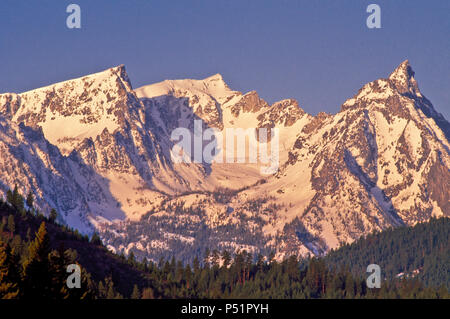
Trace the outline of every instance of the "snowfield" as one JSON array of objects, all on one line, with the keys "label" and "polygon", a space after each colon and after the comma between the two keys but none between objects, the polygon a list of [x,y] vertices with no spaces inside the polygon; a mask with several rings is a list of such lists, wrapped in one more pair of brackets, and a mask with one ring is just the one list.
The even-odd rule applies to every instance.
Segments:
[{"label": "snowfield", "polygon": [[[4,173],[0,179],[0,195],[17,184],[23,193],[34,192],[38,209],[47,212],[53,207],[60,211],[59,221],[88,234],[99,232],[108,249],[154,260],[177,252],[187,260],[208,246],[219,249],[244,250],[254,253],[274,251],[278,259],[290,254],[323,254],[370,232],[401,225],[413,225],[433,217],[450,216],[450,142],[450,125],[421,93],[408,61],[403,61],[389,77],[368,83],[342,105],[338,114],[319,113],[316,117],[306,113],[294,99],[286,99],[270,105],[254,91],[243,93],[231,89],[219,73],[201,80],[167,80],[134,90],[123,66],[19,94],[11,93],[0,94],[0,168]],[[170,135],[178,127],[194,132],[194,121],[201,121],[203,130],[213,128],[224,137],[227,129],[278,129],[279,166],[274,174],[262,174],[263,162],[251,163],[249,153],[245,153],[242,163],[173,163],[170,152],[175,144]],[[267,144],[256,136],[252,145],[247,139],[245,147],[264,148]],[[222,155],[236,148],[224,140],[220,149]]]}]

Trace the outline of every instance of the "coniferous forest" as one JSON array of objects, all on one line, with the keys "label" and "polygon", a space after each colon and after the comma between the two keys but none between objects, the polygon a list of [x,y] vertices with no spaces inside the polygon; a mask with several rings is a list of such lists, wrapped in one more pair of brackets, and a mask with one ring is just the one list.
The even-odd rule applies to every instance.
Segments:
[{"label": "coniferous forest", "polygon": [[[196,256],[192,264],[185,264],[175,259],[154,261],[136,260],[132,252],[127,256],[114,254],[105,248],[97,234],[89,237],[58,223],[59,217],[55,209],[46,217],[34,207],[32,194],[25,197],[16,190],[8,191],[6,200],[0,198],[0,299],[106,299],[213,298],[440,298],[449,299],[450,279],[450,247],[449,242],[450,218],[435,219],[412,227],[404,227],[371,234],[351,244],[330,252],[327,256],[302,258],[291,256],[281,262],[274,259],[273,254],[268,256],[255,256],[245,251],[233,252],[205,251],[204,256]],[[374,262],[382,268],[382,288],[368,288],[366,284],[366,266]],[[81,268],[81,288],[68,288],[66,281],[68,276],[67,265],[77,263]]]}]

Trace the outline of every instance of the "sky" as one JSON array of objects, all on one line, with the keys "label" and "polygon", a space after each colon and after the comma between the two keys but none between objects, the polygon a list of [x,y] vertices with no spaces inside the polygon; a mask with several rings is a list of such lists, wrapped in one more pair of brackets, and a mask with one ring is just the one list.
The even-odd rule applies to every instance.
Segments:
[{"label": "sky", "polygon": [[[85,0],[38,0],[1,0],[0,5],[0,93],[24,91],[100,71],[124,63],[134,88],[168,79],[204,78],[219,72],[231,88],[243,92],[255,90],[270,103],[287,98],[296,98],[304,110],[314,115],[321,111],[336,113],[344,101],[354,95],[365,83],[388,76],[402,60],[409,59],[422,92],[446,118],[450,120],[450,0],[421,1],[409,0],[384,1],[326,0],[309,1],[279,0],[268,1],[262,0],[145,0]],[[377,3],[381,9],[381,29],[369,29],[366,25],[367,5]],[[81,7],[81,29],[68,29],[66,7],[73,2]]]}]

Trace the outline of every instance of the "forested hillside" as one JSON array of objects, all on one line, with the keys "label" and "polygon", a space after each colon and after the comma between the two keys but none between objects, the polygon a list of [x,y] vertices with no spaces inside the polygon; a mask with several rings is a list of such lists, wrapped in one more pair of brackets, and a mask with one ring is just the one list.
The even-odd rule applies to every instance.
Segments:
[{"label": "forested hillside", "polygon": [[[0,299],[3,293],[3,289],[9,280],[13,287],[7,290],[15,296],[23,298],[67,298],[71,299],[102,297],[109,298],[125,294],[132,290],[134,282],[143,282],[143,272],[126,263],[124,259],[109,252],[102,244],[98,236],[94,236],[90,239],[77,231],[58,224],[58,214],[54,209],[48,218],[33,208],[33,195],[28,195],[25,201],[17,189],[9,191],[6,203],[0,198],[0,284]],[[70,275],[66,271],[66,266],[73,263],[78,263],[82,268],[82,289],[66,289],[66,278]]]},{"label": "forested hillside", "polygon": [[[354,244],[333,252],[328,257],[302,259],[292,256],[282,262],[278,262],[271,256],[253,256],[245,251],[234,253],[228,252],[206,251],[204,257],[195,257],[193,263],[185,265],[174,258],[157,262],[137,261],[132,253],[127,257],[113,254],[106,249],[95,234],[91,239],[58,223],[58,214],[54,209],[48,218],[33,208],[33,198],[30,194],[25,200],[17,189],[8,192],[7,202],[0,198],[0,298],[10,299],[21,298],[76,299],[131,298],[135,299],[172,298],[450,298],[448,289],[444,286],[448,281],[448,241],[449,219],[437,220],[411,228],[403,228],[369,236]],[[369,262],[379,264],[388,279],[383,281],[380,289],[368,289],[365,282],[365,268]],[[82,284],[80,289],[70,289],[66,287],[67,264],[78,263],[82,268]],[[408,271],[422,267],[417,277],[394,279],[396,273],[399,269]],[[430,286],[425,287],[421,279]]]},{"label": "forested hillside", "polygon": [[364,272],[368,264],[377,264],[381,267],[383,276],[390,280],[395,278],[406,277],[414,277],[428,286],[437,286],[444,285],[450,290],[450,218],[432,219],[428,222],[419,224],[413,227],[402,227],[368,235],[350,245],[346,245],[328,254],[325,259],[328,265],[347,266],[355,274]]}]

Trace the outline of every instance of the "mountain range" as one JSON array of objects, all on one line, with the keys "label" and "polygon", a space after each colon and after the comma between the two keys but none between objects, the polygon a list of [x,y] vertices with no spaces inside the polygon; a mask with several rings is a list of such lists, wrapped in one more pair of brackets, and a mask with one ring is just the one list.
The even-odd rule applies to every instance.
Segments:
[{"label": "mountain range", "polygon": [[[242,248],[253,253],[274,251],[280,260],[288,255],[320,255],[369,233],[403,225],[414,225],[435,217],[450,216],[450,124],[420,91],[409,62],[404,60],[388,77],[366,84],[333,115],[321,112],[314,116],[305,112],[295,99],[286,99],[270,105],[254,91],[243,94],[230,88],[219,74],[200,80],[169,80],[134,89],[123,65],[90,75],[19,94],[11,93],[0,94],[0,195],[17,185],[21,193],[33,192],[37,208],[47,214],[52,207],[59,211],[58,221],[88,234],[97,232],[110,250],[155,260],[172,255],[188,261],[205,248],[234,251]],[[173,145],[172,132],[179,127],[195,132],[194,123],[201,120],[203,126],[223,133],[228,129],[277,128],[279,144],[279,166],[274,174],[262,174],[261,163],[184,163],[175,163],[170,156]],[[258,144],[269,143],[257,138]]]}]

